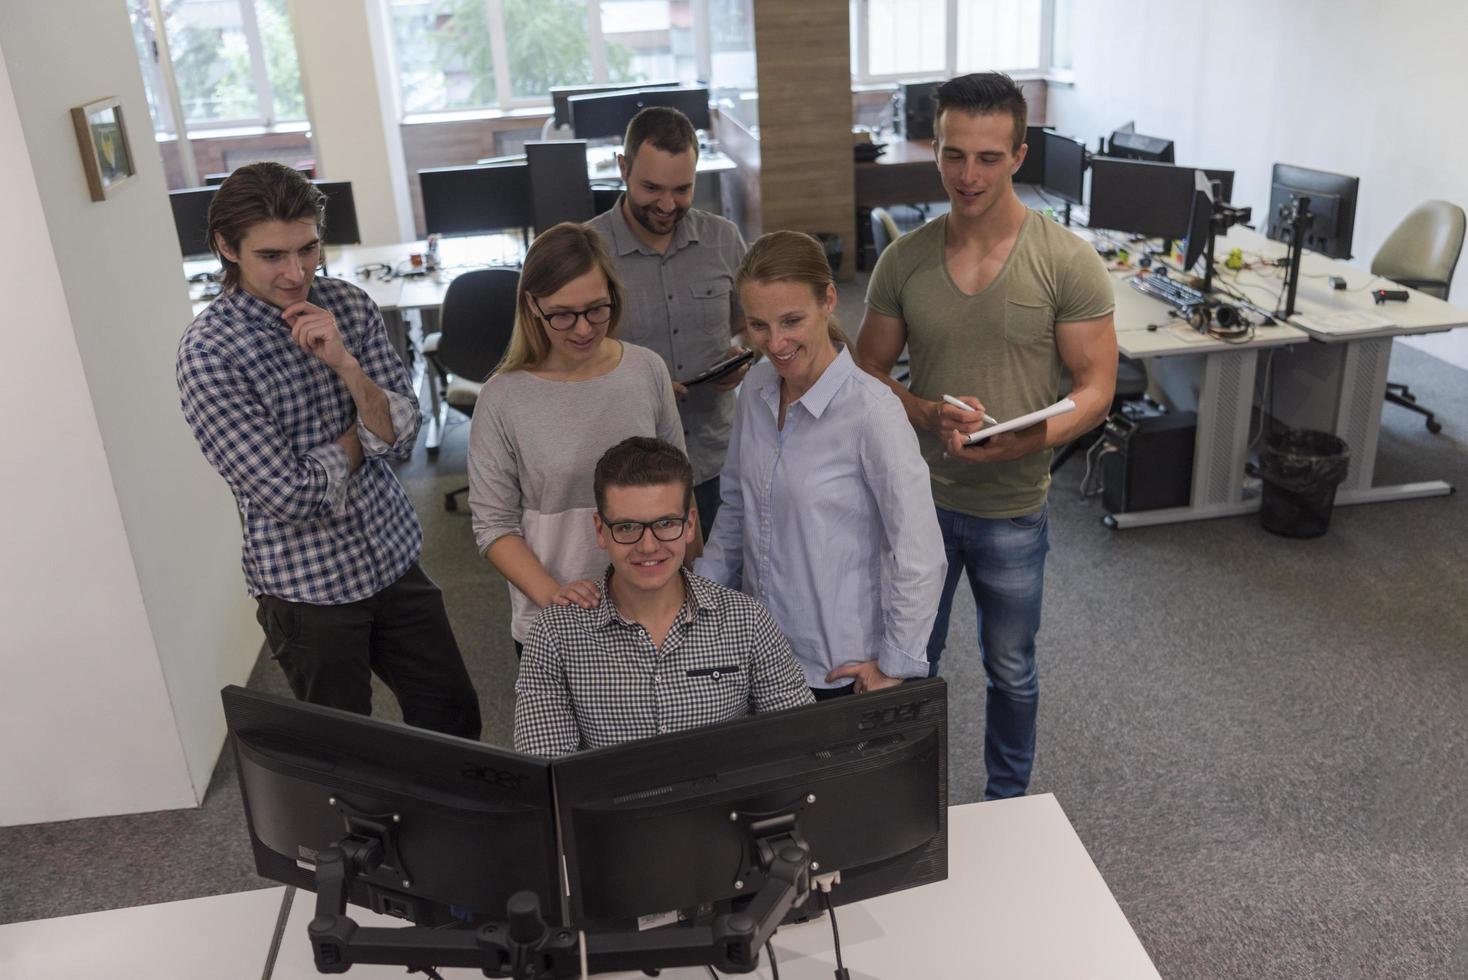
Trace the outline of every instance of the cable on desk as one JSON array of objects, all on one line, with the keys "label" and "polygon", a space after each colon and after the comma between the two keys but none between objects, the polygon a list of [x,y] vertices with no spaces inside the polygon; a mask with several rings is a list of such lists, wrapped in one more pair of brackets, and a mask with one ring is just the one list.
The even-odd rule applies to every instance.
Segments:
[{"label": "cable on desk", "polygon": [[835,912],[829,897],[829,892],[822,891],[821,896],[826,911],[831,922],[836,963],[836,967],[834,971],[835,980],[850,980],[850,974],[844,967],[837,920]]},{"label": "cable on desk", "polygon": [[775,953],[772,946],[771,941],[767,939],[765,947],[771,970],[772,976],[772,980],[779,980],[780,975]]}]

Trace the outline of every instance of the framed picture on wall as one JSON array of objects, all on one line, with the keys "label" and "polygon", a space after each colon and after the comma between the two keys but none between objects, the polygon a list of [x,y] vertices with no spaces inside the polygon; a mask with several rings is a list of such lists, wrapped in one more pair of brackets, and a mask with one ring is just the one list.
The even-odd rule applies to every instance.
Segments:
[{"label": "framed picture on wall", "polygon": [[128,139],[119,98],[112,97],[71,109],[92,201],[104,201],[119,186],[136,176],[136,170]]}]

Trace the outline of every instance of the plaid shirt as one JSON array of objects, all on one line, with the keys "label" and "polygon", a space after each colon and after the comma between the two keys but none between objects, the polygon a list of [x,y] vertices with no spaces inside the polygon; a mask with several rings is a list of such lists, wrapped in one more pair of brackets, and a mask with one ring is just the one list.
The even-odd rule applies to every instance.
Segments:
[{"label": "plaid shirt", "polygon": [[536,755],[553,756],[721,722],[756,712],[780,710],[811,703],[813,699],[784,637],[770,615],[753,599],[683,570],[687,600],[671,626],[661,650],[654,648],[645,628],[622,617],[607,591],[610,569],[599,583],[600,603],[594,609],[553,605],[545,609],[529,632],[520,666],[514,722],[514,749]]},{"label": "plaid shirt", "polygon": [[221,473],[234,493],[244,525],[243,570],[250,594],[323,605],[345,604],[375,594],[409,571],[421,552],[422,532],[412,506],[391,470],[388,459],[406,459],[415,443],[421,417],[407,372],[387,337],[379,309],[361,289],[339,280],[317,277],[308,298],[333,314],[345,347],[356,357],[367,376],[387,394],[396,438],[391,446],[357,423],[365,459],[356,472],[350,472],[346,452],[335,442],[356,419],[355,404],[346,386],[331,369],[296,345],[277,308],[238,288],[220,296],[190,324],[179,344],[176,372],[183,412],[209,463]]}]

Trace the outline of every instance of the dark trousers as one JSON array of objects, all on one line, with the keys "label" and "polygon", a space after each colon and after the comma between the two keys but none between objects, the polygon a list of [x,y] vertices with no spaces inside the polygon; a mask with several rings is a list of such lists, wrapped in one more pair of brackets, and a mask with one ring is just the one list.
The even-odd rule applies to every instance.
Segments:
[{"label": "dark trousers", "polygon": [[698,512],[700,529],[705,543],[709,540],[715,517],[721,503],[720,490],[720,477],[716,477],[694,486],[694,500]]},{"label": "dark trousers", "polygon": [[849,682],[838,687],[828,688],[810,688],[811,693],[817,703],[832,699],[847,696],[854,694],[854,683]]},{"label": "dark trousers", "polygon": [[292,602],[267,595],[258,596],[257,618],[265,632],[268,646],[299,700],[367,715],[371,714],[371,673],[375,673],[397,697],[406,724],[476,740],[481,732],[480,706],[446,615],[441,591],[416,562],[400,579],[371,597],[338,606]]}]

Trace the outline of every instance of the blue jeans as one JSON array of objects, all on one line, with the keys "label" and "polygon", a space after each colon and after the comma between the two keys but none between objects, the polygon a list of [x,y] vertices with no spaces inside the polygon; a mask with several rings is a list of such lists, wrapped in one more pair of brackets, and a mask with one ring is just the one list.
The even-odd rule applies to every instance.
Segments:
[{"label": "blue jeans", "polygon": [[937,675],[960,573],[966,572],[976,604],[980,653],[987,676],[985,748],[986,779],[985,800],[1023,795],[1028,787],[1034,757],[1038,691],[1035,638],[1040,626],[1045,560],[1048,549],[1047,507],[1032,514],[1010,519],[980,518],[938,508],[937,514],[949,563],[937,615],[928,646],[929,676]]}]

